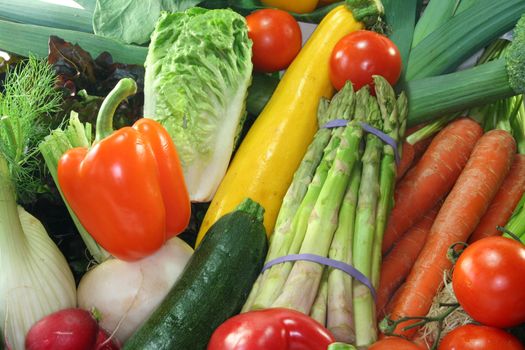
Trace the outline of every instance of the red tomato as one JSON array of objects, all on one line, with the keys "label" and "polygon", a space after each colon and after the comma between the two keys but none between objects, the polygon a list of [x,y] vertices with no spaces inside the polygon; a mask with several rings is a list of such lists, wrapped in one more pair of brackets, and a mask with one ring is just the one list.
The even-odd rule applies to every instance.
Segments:
[{"label": "red tomato", "polygon": [[460,304],[473,319],[485,325],[503,328],[514,326],[525,322],[525,266],[525,246],[519,242],[509,238],[499,237],[490,237],[479,240],[467,247],[458,260],[454,269],[452,281],[455,294]]},{"label": "red tomato", "polygon": [[486,326],[468,325],[461,326],[448,333],[442,340],[439,346],[438,350],[520,350],[524,350],[524,347],[519,340],[512,335],[500,329]]},{"label": "red tomato", "polygon": [[422,350],[422,348],[412,342],[401,338],[395,337],[387,337],[371,345],[367,350],[394,350],[392,349],[399,350]]},{"label": "red tomato", "polygon": [[253,42],[252,50],[253,54],[252,61],[254,65],[254,70],[262,72],[275,72],[287,68],[300,51],[302,44],[302,34],[298,22],[288,13],[284,11],[276,9],[262,9],[254,12],[246,17],[248,28],[248,36]]},{"label": "red tomato", "polygon": [[402,64],[400,54],[394,43],[388,38],[372,31],[360,30],[349,34],[344,37],[337,43],[332,52],[330,60],[330,78],[333,85],[339,91],[349,79],[352,82],[356,91],[365,85],[369,85],[372,89],[373,85],[372,75],[382,75],[392,86],[396,83],[400,76]]}]

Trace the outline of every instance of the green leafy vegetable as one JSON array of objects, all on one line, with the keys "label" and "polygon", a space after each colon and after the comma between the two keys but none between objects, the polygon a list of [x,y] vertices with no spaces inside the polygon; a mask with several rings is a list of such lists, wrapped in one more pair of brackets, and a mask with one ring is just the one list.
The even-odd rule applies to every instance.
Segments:
[{"label": "green leafy vegetable", "polygon": [[45,191],[43,181],[42,168],[37,156],[36,145],[40,139],[47,135],[49,124],[45,122],[47,117],[59,111],[61,100],[60,92],[54,90],[55,76],[50,66],[31,56],[27,61],[16,66],[8,72],[7,77],[3,85],[4,92],[0,96],[0,153],[9,166],[11,177],[16,189],[18,202],[26,204],[33,202],[37,194]]},{"label": "green leafy vegetable", "polygon": [[151,0],[147,1],[139,0],[97,0],[93,16],[93,29],[95,34],[129,44],[143,44],[149,42],[151,34],[162,11],[172,12],[185,10],[196,5],[202,1],[196,0],[184,0],[180,1],[158,0]]},{"label": "green leafy vegetable", "polygon": [[165,126],[175,142],[181,159],[188,188],[193,201],[209,201],[224,175],[244,120],[247,91],[252,75],[251,46],[244,17],[231,10],[211,10],[195,7],[184,12],[164,13],[159,21],[153,34],[145,65],[146,69],[144,87],[144,116],[158,121]]},{"label": "green leafy vegetable", "polygon": [[57,75],[57,86],[63,90],[64,100],[61,117],[68,115],[71,110],[78,112],[80,121],[95,124],[96,115],[104,98],[120,79],[128,77],[134,79],[138,86],[138,93],[128,99],[120,105],[115,115],[114,122],[116,128],[133,124],[142,114],[144,70],[143,65],[135,65],[113,62],[112,56],[106,52],[94,58],[86,51],[78,45],[74,45],[55,36],[51,36],[49,40],[49,50],[48,61],[53,67]]}]

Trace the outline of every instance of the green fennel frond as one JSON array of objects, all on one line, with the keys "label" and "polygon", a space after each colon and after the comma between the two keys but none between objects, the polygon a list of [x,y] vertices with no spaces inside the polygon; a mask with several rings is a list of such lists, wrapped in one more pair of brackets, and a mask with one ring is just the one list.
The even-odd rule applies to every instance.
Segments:
[{"label": "green fennel frond", "polygon": [[59,111],[62,97],[60,91],[55,89],[56,77],[52,67],[44,60],[33,57],[29,57],[26,61],[8,70],[3,85],[3,92],[0,96],[0,155],[7,161],[12,181],[16,189],[19,202],[24,203],[32,201],[38,193],[42,191],[42,177],[37,145],[49,132],[47,120],[50,115]]}]

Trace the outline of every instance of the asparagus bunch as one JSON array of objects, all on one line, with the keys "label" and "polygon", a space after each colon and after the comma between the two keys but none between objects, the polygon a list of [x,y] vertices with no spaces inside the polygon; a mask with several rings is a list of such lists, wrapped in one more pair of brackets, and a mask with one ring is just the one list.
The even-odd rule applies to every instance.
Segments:
[{"label": "asparagus bunch", "polygon": [[[347,119],[346,126],[319,131],[296,174],[282,205],[266,262],[291,254],[311,254],[352,265],[369,279],[373,284],[377,284],[381,257],[380,250],[382,237],[393,200],[396,166],[396,159],[393,147],[373,133],[364,133],[363,122],[381,131],[397,143],[404,133],[406,117],[406,98],[403,94],[397,99],[391,86],[382,77],[375,77],[376,97],[371,96],[367,87],[354,92],[349,83],[329,102],[323,101],[319,117],[326,121],[336,119]],[[274,265],[261,273],[242,311],[274,307],[285,307],[295,309],[309,315],[328,327],[339,341],[360,345],[370,345],[377,337],[374,299],[368,286],[341,270],[303,259]],[[307,160],[312,158],[310,152],[315,153],[315,162]]]},{"label": "asparagus bunch", "polygon": [[[364,132],[358,122],[364,117],[356,113],[354,120],[350,121],[344,129],[340,144],[337,150],[335,158],[313,208],[309,215],[307,229],[300,250],[300,254],[313,254],[326,257],[338,223],[338,214],[340,206],[350,179],[350,174],[359,155],[359,146]],[[272,306],[277,307],[288,307],[309,314],[318,289],[324,267],[318,263],[307,261],[296,261],[280,294]],[[365,90],[361,90],[357,94],[358,106],[360,92]]]},{"label": "asparagus bunch", "polygon": [[[267,262],[286,255],[298,253],[306,230],[305,213],[310,213],[335,157],[335,153],[339,145],[342,129],[332,129],[321,127],[331,120],[348,118],[354,103],[354,93],[351,84],[347,84],[340,92],[336,94],[325,110],[321,110],[319,114],[319,122],[320,128],[314,137],[314,140],[293,179],[292,184],[285,197],[277,219],[276,226],[271,239],[269,251],[266,258]],[[267,308],[271,307],[285,283],[293,263],[284,263],[272,267],[261,274],[251,292],[247,302],[243,307],[243,311]],[[309,157],[309,153],[315,153],[316,157],[321,158],[316,167],[307,178],[300,170],[304,163]],[[305,193],[300,199],[291,190],[298,183],[304,185]],[[319,139],[327,135],[329,141],[314,147]],[[292,201],[297,207],[294,211],[287,209]],[[291,224],[282,225],[287,222]]]}]

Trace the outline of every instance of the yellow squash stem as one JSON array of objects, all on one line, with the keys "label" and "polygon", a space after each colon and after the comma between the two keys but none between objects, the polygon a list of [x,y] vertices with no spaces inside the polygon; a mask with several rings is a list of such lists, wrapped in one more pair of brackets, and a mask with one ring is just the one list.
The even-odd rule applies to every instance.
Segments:
[{"label": "yellow squash stem", "polygon": [[264,224],[268,237],[272,233],[277,215],[283,198],[291,182],[293,175],[313,138],[317,128],[317,107],[321,97],[331,98],[334,92],[329,76],[329,59],[333,48],[340,39],[351,32],[365,28],[364,24],[357,21],[346,6],[342,5],[335,8],[327,14],[285,73],[271,98],[242,142],[206,213],[197,238],[197,246],[211,225],[225,214],[233,210],[243,199],[248,197],[260,203],[265,209]]}]

